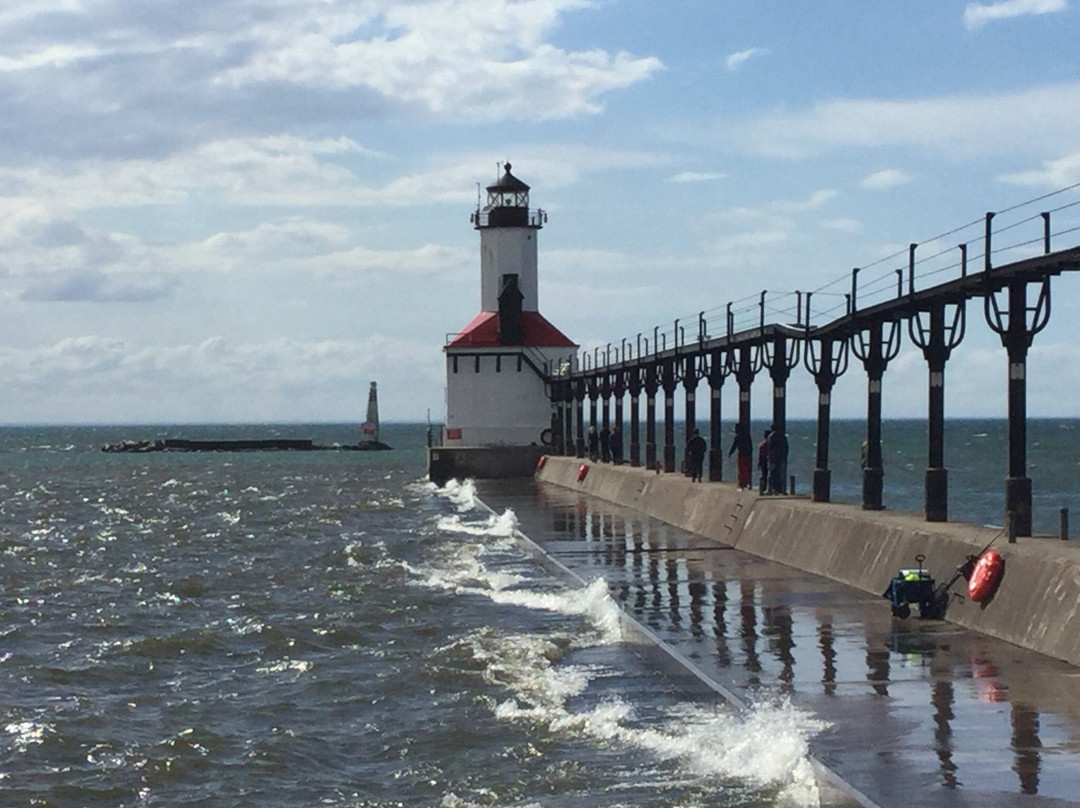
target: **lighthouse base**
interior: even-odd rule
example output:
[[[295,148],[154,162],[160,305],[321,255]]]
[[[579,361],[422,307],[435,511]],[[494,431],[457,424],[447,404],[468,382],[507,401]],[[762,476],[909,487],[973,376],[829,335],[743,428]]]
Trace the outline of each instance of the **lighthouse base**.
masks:
[[[428,478],[437,485],[441,486],[451,479],[463,480],[467,478],[480,479],[522,477],[531,477],[541,456],[550,453],[550,447],[539,445],[519,446],[428,447]]]

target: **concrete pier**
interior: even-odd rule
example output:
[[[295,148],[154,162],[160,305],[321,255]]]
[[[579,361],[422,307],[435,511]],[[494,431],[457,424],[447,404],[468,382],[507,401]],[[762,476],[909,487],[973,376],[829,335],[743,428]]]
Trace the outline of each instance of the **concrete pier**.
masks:
[[[802,497],[762,497],[753,491],[739,491],[731,483],[694,483],[681,474],[661,474],[638,468],[587,463],[573,458],[551,456],[537,473],[540,480],[628,507],[724,545],[880,595],[900,568],[914,568],[916,554],[926,555],[925,565],[937,582],[947,581],[968,556],[977,554],[999,533],[994,529],[966,523],[926,522],[921,515],[862,509],[853,505],[814,502]],[[1076,665],[1080,665],[1080,545],[1050,537],[1023,537],[1011,544],[1001,535],[993,545],[1005,559],[1005,572],[995,597],[980,604],[969,600],[963,578],[954,585],[945,619],[958,625]],[[578,481],[583,464],[586,468],[584,478]]]

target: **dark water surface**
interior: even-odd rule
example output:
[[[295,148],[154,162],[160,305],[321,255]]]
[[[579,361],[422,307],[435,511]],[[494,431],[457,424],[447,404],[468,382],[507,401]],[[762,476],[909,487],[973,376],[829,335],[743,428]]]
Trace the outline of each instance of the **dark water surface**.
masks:
[[[382,436],[395,451],[112,455],[98,447],[126,438],[312,437],[317,443],[355,442],[355,427],[0,428],[0,806],[521,806],[759,806],[815,804],[806,752],[827,733],[825,719],[779,690],[746,716],[684,689],[620,642],[616,603],[639,594],[611,595],[605,582],[574,590],[545,573],[514,539],[515,514],[489,515],[466,485],[436,491],[424,478],[424,425],[387,425]],[[996,442],[1003,425],[962,422],[950,462],[972,455],[952,478],[964,507],[992,522],[1003,481]],[[1047,422],[1045,434],[1032,429],[1032,477],[1052,516],[1077,493],[1072,422]],[[904,468],[921,505],[922,428],[887,425],[886,502],[900,508]],[[681,589],[678,609],[663,595],[658,608],[694,635],[716,630],[695,608],[715,615],[715,591],[695,607],[691,589]],[[776,644],[787,641],[755,601],[762,683],[778,678]],[[1043,762],[1065,745],[1048,713],[1041,713]],[[799,618],[795,656],[811,652],[819,629]],[[792,690],[822,679],[808,660],[792,667]],[[793,474],[810,451],[793,431]],[[979,489],[964,481],[985,475],[993,485],[982,508]],[[844,492],[843,452],[837,451],[837,494]],[[860,437],[836,427],[837,447]],[[890,693],[902,693],[897,655]],[[1054,776],[1039,778],[1039,793],[1052,793]],[[724,590],[733,603],[740,585],[732,580]]]

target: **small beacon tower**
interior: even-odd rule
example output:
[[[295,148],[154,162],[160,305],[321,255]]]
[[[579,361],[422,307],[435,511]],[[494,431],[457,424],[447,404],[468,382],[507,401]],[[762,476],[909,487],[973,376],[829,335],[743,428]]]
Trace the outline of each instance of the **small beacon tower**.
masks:
[[[546,385],[548,374],[571,359],[578,346],[542,316],[538,309],[537,236],[547,218],[545,211],[529,209],[529,186],[512,174],[509,162],[502,176],[487,188],[487,204],[473,213],[470,220],[480,235],[481,266],[480,311],[459,334],[451,335],[445,347],[447,375],[447,409],[442,446],[431,451],[432,479],[454,476],[496,477],[530,473],[545,443],[550,442],[552,408]],[[453,472],[435,474],[436,459],[457,447],[469,452],[450,452],[454,457]],[[473,451],[473,447],[486,447],[491,451]]]

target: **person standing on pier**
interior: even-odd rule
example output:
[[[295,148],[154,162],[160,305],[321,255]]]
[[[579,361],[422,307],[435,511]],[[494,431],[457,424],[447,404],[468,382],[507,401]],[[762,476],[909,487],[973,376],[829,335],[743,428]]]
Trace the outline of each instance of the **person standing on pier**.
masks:
[[[771,429],[766,429],[763,434],[763,440],[758,444],[757,451],[757,465],[759,473],[759,493],[764,494],[768,491],[769,472],[768,440],[772,431]]]
[[[742,490],[751,487],[751,468],[753,449],[752,440],[748,428],[740,422],[735,424],[735,435],[729,451],[729,457],[737,451],[737,478],[738,488]]]
[[[788,442],[783,430],[774,426],[770,433],[766,442],[768,458],[768,493],[775,494],[786,494],[785,479],[788,451]]]
[[[596,462],[599,456],[599,441],[597,431],[595,426],[590,426],[587,435],[587,440],[588,454],[591,461]]]
[[[686,457],[688,470],[693,482],[699,482],[702,478],[702,474],[703,462],[707,449],[706,441],[701,436],[698,429],[694,428],[691,436],[686,445]]]
[[[611,459],[613,464],[618,465],[622,464],[623,460],[623,453],[622,434],[619,424],[615,424],[611,427],[610,444]]]

